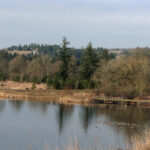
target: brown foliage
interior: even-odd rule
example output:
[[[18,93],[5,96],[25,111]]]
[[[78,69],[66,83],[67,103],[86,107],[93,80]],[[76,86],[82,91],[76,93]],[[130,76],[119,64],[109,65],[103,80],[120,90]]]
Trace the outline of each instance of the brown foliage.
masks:
[[[114,60],[112,60],[108,63],[102,67],[101,78],[101,86],[102,90],[106,95],[115,96],[122,96],[130,98],[133,98],[137,96],[143,96],[147,94],[150,90],[149,84],[150,82],[150,61],[148,57],[144,56],[139,57],[131,56],[127,58],[122,58]]]

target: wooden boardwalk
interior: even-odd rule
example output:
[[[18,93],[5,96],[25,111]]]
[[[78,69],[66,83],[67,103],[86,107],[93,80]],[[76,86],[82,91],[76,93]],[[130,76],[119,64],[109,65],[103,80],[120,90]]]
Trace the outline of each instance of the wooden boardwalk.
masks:
[[[150,100],[146,100],[134,99],[129,99],[115,98],[103,97],[99,97],[95,99],[93,99],[93,103],[100,104],[110,104],[114,105],[112,104],[119,105],[123,105],[132,106],[145,107],[149,107],[150,109]]]

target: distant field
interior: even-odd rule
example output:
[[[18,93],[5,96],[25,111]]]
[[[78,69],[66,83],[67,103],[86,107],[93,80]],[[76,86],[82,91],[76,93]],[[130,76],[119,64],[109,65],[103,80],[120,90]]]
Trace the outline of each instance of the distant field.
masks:
[[[15,50],[13,51],[8,51],[8,53],[13,54],[26,55],[31,54],[33,52],[31,51],[19,51]]]
[[[113,53],[119,55],[121,55],[123,52],[123,50],[109,50],[109,53]]]

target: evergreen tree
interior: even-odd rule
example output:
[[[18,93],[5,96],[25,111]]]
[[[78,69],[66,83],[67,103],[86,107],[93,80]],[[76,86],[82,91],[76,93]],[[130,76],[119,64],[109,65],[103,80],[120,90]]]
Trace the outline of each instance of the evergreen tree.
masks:
[[[104,49],[102,52],[101,57],[102,59],[109,60],[109,55],[108,50]]]
[[[69,76],[68,73],[68,67],[70,56],[68,51],[68,47],[67,47],[69,43],[65,37],[64,36],[63,41],[62,48],[60,52],[60,59],[62,63],[61,64],[59,72],[59,76],[62,80],[63,79],[64,82],[68,77]]]
[[[96,53],[92,47],[92,46],[91,42],[90,42],[87,47],[83,55],[81,62],[81,78],[84,79],[88,80],[91,79],[91,78],[93,74],[96,69],[98,61],[98,57]]]
[[[68,66],[68,70],[69,78],[73,79],[77,78],[78,72],[78,68],[77,64],[78,60],[77,59],[73,54],[70,58],[70,60]]]

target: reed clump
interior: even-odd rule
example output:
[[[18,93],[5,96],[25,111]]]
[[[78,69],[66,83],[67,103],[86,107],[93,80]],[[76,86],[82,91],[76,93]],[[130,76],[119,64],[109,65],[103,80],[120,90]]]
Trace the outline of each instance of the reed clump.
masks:
[[[138,136],[133,139],[133,150],[150,150],[150,131],[146,131],[143,137],[142,135],[142,138],[139,138]]]

